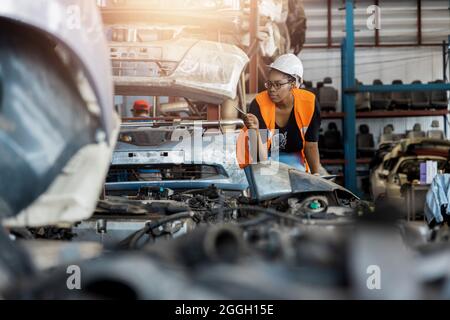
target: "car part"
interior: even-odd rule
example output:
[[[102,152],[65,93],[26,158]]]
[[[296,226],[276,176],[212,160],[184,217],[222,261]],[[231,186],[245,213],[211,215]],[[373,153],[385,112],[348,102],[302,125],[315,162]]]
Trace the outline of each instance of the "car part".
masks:
[[[328,130],[324,134],[322,138],[322,148],[319,149],[324,158],[338,158],[343,156],[343,147],[342,142],[341,133],[338,129],[336,123],[330,122],[328,125]]]
[[[2,180],[15,182],[0,185],[0,205],[3,217],[18,215],[4,224],[11,226],[38,226],[76,221],[91,215],[102,186],[91,181],[100,181],[104,179],[118,129],[118,120],[110,105],[112,94],[110,70],[106,59],[96,63],[87,59],[92,49],[98,54],[106,51],[104,38],[96,9],[90,1],[69,1],[60,2],[37,1],[32,4],[19,1],[6,3],[0,10],[0,22],[4,27],[0,35],[2,92],[0,140],[4,150],[0,156]],[[82,12],[84,18],[98,28],[74,31],[72,27],[57,19],[57,14],[46,19],[36,19],[35,10],[39,9],[46,14],[66,12],[68,6],[76,5],[93,10],[88,13]],[[81,167],[90,178],[85,180],[77,174]],[[82,49],[81,42],[92,40],[88,48]],[[97,81],[101,76],[102,87]]]
[[[373,156],[375,152],[374,144],[374,140],[373,136],[370,132],[369,126],[364,124],[359,126],[359,132],[357,135],[357,149],[360,157],[373,157]]]
[[[319,89],[319,91],[318,98],[321,110],[326,111],[332,111],[330,112],[336,111],[336,106],[338,99],[338,92],[335,88],[330,86],[326,86],[325,84],[329,84],[328,85],[332,84],[332,80],[330,77],[326,77],[323,82],[324,86]]]
[[[371,109],[374,110],[386,110],[390,107],[391,103],[392,99],[391,101],[390,93],[385,92],[379,93],[374,93],[371,93],[370,98]],[[373,85],[383,85],[382,81],[378,79],[373,80]]]

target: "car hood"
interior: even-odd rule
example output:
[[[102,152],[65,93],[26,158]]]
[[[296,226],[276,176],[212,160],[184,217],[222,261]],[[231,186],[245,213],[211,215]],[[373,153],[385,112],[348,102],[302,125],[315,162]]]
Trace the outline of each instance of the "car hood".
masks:
[[[178,39],[164,41],[129,43],[110,42],[111,57],[113,62],[113,70],[116,94],[129,96],[150,95],[177,96],[214,104],[220,104],[229,99],[234,100],[237,95],[236,89],[242,74],[249,60],[246,54],[236,46],[222,43],[191,39]]]
[[[273,161],[269,161],[248,166],[245,170],[249,181],[251,196],[256,200],[263,201],[277,198],[278,197],[291,194],[321,192],[331,192],[340,191],[348,198],[358,199],[358,197],[346,189],[328,180],[298,170],[285,164]]]

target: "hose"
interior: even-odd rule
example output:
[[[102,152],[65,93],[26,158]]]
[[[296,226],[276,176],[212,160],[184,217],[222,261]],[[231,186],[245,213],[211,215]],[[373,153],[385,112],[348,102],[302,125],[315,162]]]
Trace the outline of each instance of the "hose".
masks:
[[[147,223],[145,227],[137,231],[119,243],[119,247],[133,249],[137,248],[138,241],[146,234],[150,234],[153,230],[170,222],[194,217],[195,213],[191,212],[182,212],[156,221]],[[302,219],[273,209],[247,205],[242,206],[225,208],[224,207],[210,210],[209,214],[207,214],[202,218],[205,220],[210,217],[237,210],[248,210],[262,213],[274,218],[284,219],[299,223],[305,223]],[[245,227],[265,222],[269,220],[261,219],[263,220],[257,220],[245,222],[238,225]]]
[[[247,205],[246,205],[241,206],[228,208],[224,208],[220,209],[222,212],[240,210],[249,210],[258,212],[282,219],[290,220],[294,222],[302,223],[304,222],[303,220],[299,218],[273,209]],[[219,209],[214,209],[210,211],[212,216],[220,212]]]
[[[171,222],[183,219],[192,218],[194,213],[190,212],[181,212],[183,213],[178,213],[165,218],[152,222],[147,223],[145,227],[137,231],[126,238],[119,243],[119,248],[124,248],[135,249],[139,240],[146,234],[157,228],[170,222]]]

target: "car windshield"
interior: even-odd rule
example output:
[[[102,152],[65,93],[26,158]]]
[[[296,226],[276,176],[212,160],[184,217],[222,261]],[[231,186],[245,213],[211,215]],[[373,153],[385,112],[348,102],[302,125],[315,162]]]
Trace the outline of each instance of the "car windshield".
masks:
[[[387,160],[383,163],[383,169],[386,170],[390,171],[394,169],[395,166],[398,162],[399,158],[397,156],[396,158],[392,158]]]

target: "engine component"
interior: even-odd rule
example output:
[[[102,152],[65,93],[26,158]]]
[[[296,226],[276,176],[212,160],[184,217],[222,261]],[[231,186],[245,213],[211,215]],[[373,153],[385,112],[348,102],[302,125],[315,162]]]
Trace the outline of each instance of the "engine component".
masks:
[[[231,225],[222,225],[218,226],[203,226],[198,228],[194,231],[186,235],[174,240],[161,243],[157,246],[152,246],[147,248],[148,252],[155,254],[167,261],[178,262],[190,267],[194,267],[200,264],[215,263],[235,263],[242,255],[245,249],[245,245],[243,239],[241,231],[237,228]]]
[[[299,199],[292,198],[288,200],[291,210],[294,215],[300,215],[310,217],[315,214],[326,212],[328,207],[328,201],[327,197],[323,196],[311,196],[301,201],[297,200]]]

